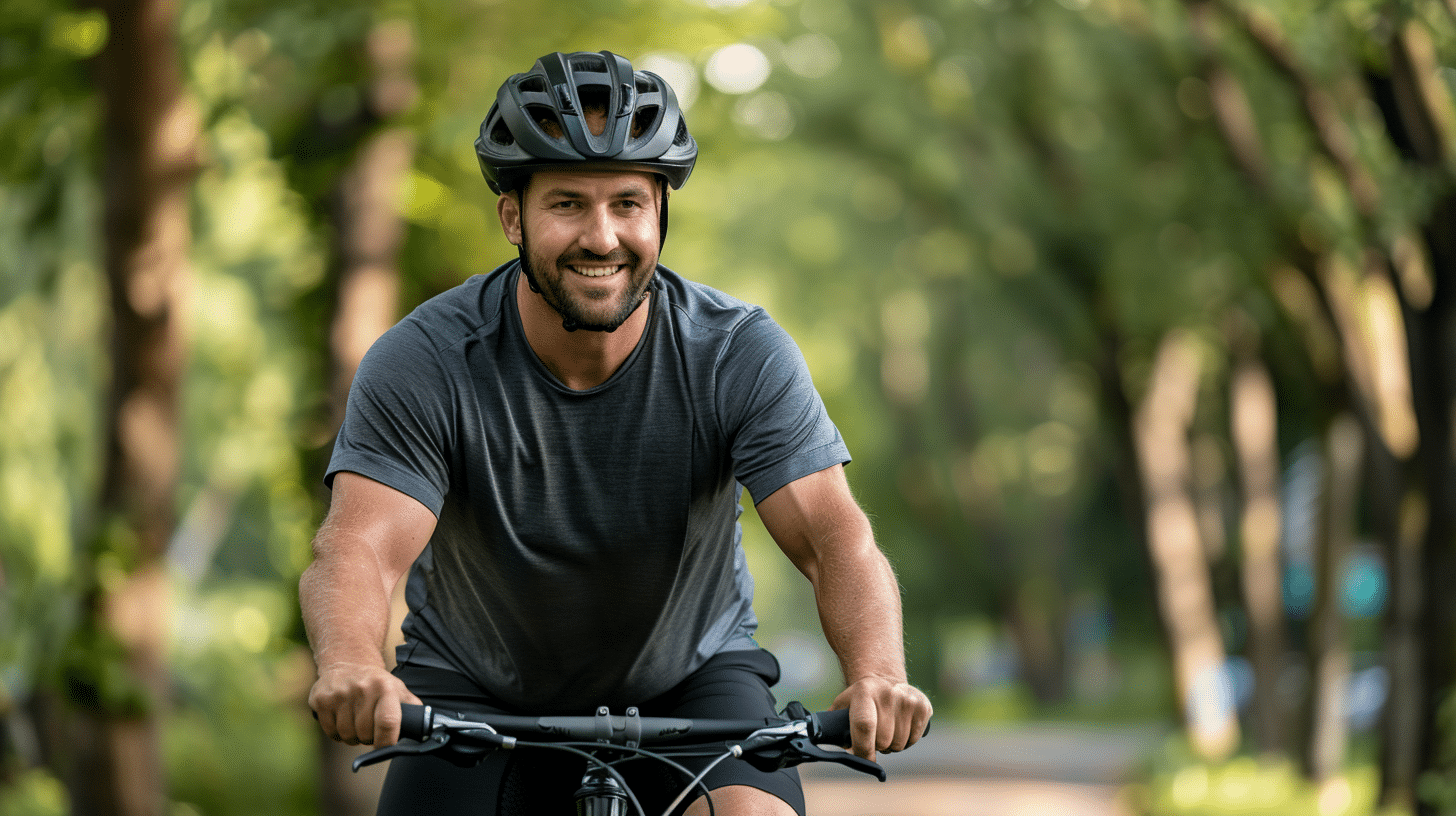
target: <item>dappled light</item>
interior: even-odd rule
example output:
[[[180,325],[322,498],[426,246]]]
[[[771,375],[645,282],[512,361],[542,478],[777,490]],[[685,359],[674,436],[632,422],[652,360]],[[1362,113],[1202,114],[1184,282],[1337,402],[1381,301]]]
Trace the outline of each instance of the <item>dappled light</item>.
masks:
[[[745,94],[759,89],[770,75],[771,66],[765,54],[755,46],[747,43],[736,43],[716,50],[709,57],[704,68],[705,79],[715,89],[728,94]]]
[[[820,816],[1017,814],[1425,816],[1456,808],[1456,655],[1456,296],[1456,11],[1451,0],[1342,4],[1273,2],[697,0],[303,4],[144,0],[155,46],[136,50],[127,12],[30,0],[0,19],[0,729],[0,815],[61,816],[134,796],[171,815],[351,813],[379,781],[349,774],[340,747],[324,746],[305,702],[314,670],[299,618],[298,583],[330,495],[321,482],[355,367],[377,337],[422,302],[514,258],[471,145],[503,79],[549,51],[614,50],[673,86],[702,155],[687,184],[673,192],[664,266],[763,308],[795,339],[853,460],[846,472],[902,585],[909,671],[936,703],[934,736],[879,788],[811,777],[810,810]],[[744,497],[744,549],[756,582],[757,639],[781,657],[780,698],[827,706],[843,684],[805,579],[784,557]],[[142,745],[125,785],[70,767],[88,756],[56,736],[83,727],[97,756],[113,744]],[[1007,752],[1001,766],[963,748]]]

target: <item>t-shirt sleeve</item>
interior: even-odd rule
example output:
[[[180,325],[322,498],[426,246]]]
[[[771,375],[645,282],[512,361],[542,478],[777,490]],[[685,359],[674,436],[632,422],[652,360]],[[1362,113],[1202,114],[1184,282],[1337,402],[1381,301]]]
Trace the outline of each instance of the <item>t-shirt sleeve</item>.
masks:
[[[850,461],[849,452],[815,388],[803,355],[790,336],[761,310],[745,320],[733,334],[719,361],[717,395],[719,415],[729,441],[735,477],[757,502],[798,478]]]
[[[445,372],[439,353],[410,319],[387,331],[366,353],[353,379],[341,428],[324,480],[331,486],[334,475],[342,470],[357,473],[406,493],[439,516],[449,484],[451,418],[450,379]]]

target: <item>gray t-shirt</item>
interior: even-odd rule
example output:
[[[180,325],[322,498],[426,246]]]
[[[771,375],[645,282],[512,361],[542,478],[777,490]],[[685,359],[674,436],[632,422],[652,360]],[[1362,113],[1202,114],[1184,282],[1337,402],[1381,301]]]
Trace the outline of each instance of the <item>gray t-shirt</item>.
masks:
[[[757,501],[804,475],[850,460],[847,449],[826,412],[796,344],[764,311],[659,267],[653,284],[647,328],[636,349],[607,382],[583,392],[566,388],[541,363],[524,338],[515,298],[518,262],[512,262],[425,302],[375,343],[357,371],[326,481],[339,471],[353,471],[400,490],[426,505],[439,519],[433,536],[409,574],[401,661],[461,671],[505,703],[538,711],[641,703],[670,689],[715,653],[754,647],[753,585],[740,543],[741,483]]]

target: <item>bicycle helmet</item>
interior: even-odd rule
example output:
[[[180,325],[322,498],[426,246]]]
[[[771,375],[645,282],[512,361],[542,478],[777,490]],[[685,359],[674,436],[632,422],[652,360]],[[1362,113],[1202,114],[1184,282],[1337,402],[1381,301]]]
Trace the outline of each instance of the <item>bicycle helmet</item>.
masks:
[[[698,149],[686,126],[674,92],[664,80],[651,72],[634,70],[628,60],[609,51],[564,53],[557,52],[541,57],[527,73],[513,75],[503,83],[482,125],[475,146],[482,171],[493,192],[501,193],[520,189],[533,171],[559,165],[627,165],[661,175],[672,188],[679,189],[691,173]],[[594,133],[586,115],[599,113],[604,124],[600,133]]]

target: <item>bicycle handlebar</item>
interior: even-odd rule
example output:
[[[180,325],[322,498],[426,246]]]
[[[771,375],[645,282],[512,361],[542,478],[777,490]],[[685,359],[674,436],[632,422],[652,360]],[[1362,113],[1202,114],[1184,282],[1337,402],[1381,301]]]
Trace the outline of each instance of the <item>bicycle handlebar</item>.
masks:
[[[452,716],[428,706],[403,704],[400,735],[405,741],[378,749],[355,759],[354,769],[399,755],[433,753],[457,764],[472,765],[490,751],[533,745],[588,743],[604,749],[643,751],[650,746],[662,751],[684,750],[716,743],[734,743],[731,751],[761,770],[774,770],[812,761],[834,762],[885,780],[885,771],[877,764],[848,752],[824,750],[820,745],[851,746],[848,710],[809,712],[799,703],[791,703],[782,717],[753,720],[702,719],[643,717],[632,707],[622,715],[613,715],[604,707],[593,716],[560,716],[530,717],[499,714],[472,715],[473,719]]]
[[[787,724],[793,720],[717,720],[636,716],[634,708],[622,716],[611,716],[604,710],[593,716],[564,716],[530,717],[491,714],[471,723],[444,717],[429,706],[403,704],[400,737],[419,741],[427,740],[438,723],[450,731],[476,730],[470,726],[484,726],[507,737],[556,741],[592,741],[649,745],[661,745],[743,739],[761,730]],[[806,714],[808,740],[814,744],[849,748],[851,741],[848,710],[833,710]]]

